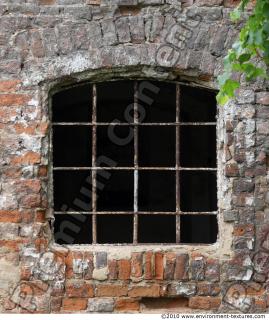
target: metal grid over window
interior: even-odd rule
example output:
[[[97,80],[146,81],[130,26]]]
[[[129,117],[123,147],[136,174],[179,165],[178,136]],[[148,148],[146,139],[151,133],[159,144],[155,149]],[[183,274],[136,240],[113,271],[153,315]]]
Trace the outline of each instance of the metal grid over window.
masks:
[[[214,243],[217,237],[216,134],[216,105],[214,92],[173,83],[138,81],[117,81],[74,87],[52,96],[52,131],[54,207],[55,221],[54,226],[56,243],[80,243],[103,244],[108,243],[135,244],[145,244]]]

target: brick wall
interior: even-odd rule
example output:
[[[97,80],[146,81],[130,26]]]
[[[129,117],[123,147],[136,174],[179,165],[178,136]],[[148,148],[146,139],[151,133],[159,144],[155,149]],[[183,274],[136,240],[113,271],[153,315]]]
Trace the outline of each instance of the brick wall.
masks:
[[[219,109],[218,123],[219,207],[219,238],[216,244],[207,246],[133,247],[83,246],[63,247],[54,245],[49,222],[52,214],[50,209],[49,170],[49,94],[54,90],[69,84],[86,81],[133,78],[157,79],[193,82],[201,86],[216,88],[216,77],[221,72],[223,57],[237,36],[240,26],[233,25],[229,19],[229,12],[239,1],[225,0],[167,1],[161,0],[79,0],[28,0],[12,1],[2,0],[0,6],[0,171],[0,312],[32,312],[43,313],[66,312],[136,312],[153,311],[157,308],[186,312],[221,311],[266,312],[269,302],[266,284],[268,272],[269,228],[268,220],[269,208],[268,178],[269,162],[269,132],[268,128],[269,102],[268,83],[258,82],[244,85],[238,93],[237,99],[228,106]],[[180,30],[185,36],[172,47],[173,59],[167,62],[160,53],[160,48],[169,44],[171,33],[180,24]]]

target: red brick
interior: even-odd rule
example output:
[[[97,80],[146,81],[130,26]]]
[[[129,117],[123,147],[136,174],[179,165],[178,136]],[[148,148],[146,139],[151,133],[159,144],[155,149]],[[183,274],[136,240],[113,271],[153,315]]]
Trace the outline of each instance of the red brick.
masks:
[[[98,285],[96,289],[96,296],[101,297],[114,297],[127,296],[128,292],[128,287],[124,285],[116,285],[108,284],[106,285]]]
[[[199,297],[195,296],[197,297],[191,297],[189,301],[189,307],[195,309],[200,309],[207,310],[216,309],[220,306],[221,302],[221,298],[217,297]]]
[[[20,199],[20,206],[23,208],[28,208],[26,209],[32,208],[36,208],[40,207],[41,203],[41,198],[40,194],[28,194]]]
[[[69,251],[68,255],[65,257],[66,273],[66,278],[70,279],[71,278],[74,276],[73,267],[73,256],[71,252]]]
[[[0,210],[0,222],[4,222],[17,223],[21,222],[21,215],[19,211],[10,211]]]
[[[234,228],[233,235],[236,236],[254,236],[254,225],[252,224],[244,224],[246,225],[241,224],[240,225],[236,225]]]
[[[15,189],[17,193],[25,192],[29,194],[36,194],[40,192],[41,186],[40,180],[32,179],[24,179],[26,180],[16,181],[15,188]]]
[[[74,280],[72,281],[68,281],[66,285],[66,292],[67,296],[71,298],[71,297],[76,298],[74,297],[81,298],[94,297],[94,289],[92,285],[80,280]]]
[[[177,255],[176,258],[175,275],[175,279],[178,280],[188,280],[188,265],[189,259],[188,254],[180,254],[182,255]]]
[[[225,168],[225,175],[228,177],[235,177],[239,175],[239,169],[237,164],[235,163],[230,163],[232,164],[227,164]]]
[[[132,299],[118,299],[116,302],[115,306],[115,310],[119,312],[124,312],[139,311],[140,308],[139,301]]]
[[[203,296],[214,296],[219,295],[220,291],[220,289],[219,285],[210,283],[197,283],[197,294]]]
[[[38,222],[42,223],[46,222],[46,214],[45,210],[38,210],[35,214],[35,221]]]
[[[151,280],[153,277],[153,259],[154,257],[153,252],[146,252],[144,256],[145,261],[144,268],[144,279],[147,280]]]
[[[168,280],[172,280],[174,279],[175,265],[176,255],[173,253],[166,253],[165,256],[165,266],[164,275],[164,279]]]
[[[84,256],[83,259],[85,263],[87,263],[88,266],[84,273],[84,279],[88,280],[92,279],[92,276],[94,267],[93,258],[93,254],[89,252],[84,252]]]
[[[126,280],[130,279],[131,268],[131,264],[129,260],[123,259],[121,260],[119,260],[118,263],[119,274],[118,278],[121,280]]]
[[[159,252],[155,253],[155,279],[159,280],[163,280],[164,276],[163,253]]]
[[[78,298],[64,298],[63,301],[62,305],[62,309],[65,311],[78,311],[85,310],[87,306],[88,299]]]
[[[59,313],[61,309],[62,303],[62,297],[51,297],[50,308],[51,306],[51,312],[54,313]]]
[[[49,286],[44,282],[40,280],[36,280],[36,281],[27,282],[27,283],[25,282],[21,284],[20,289],[21,293],[25,294],[27,296],[41,296],[45,294],[48,290]]]
[[[3,80],[5,81],[0,81],[0,92],[5,93],[12,92],[16,92],[18,89],[18,87],[21,82],[22,81],[16,80]]]
[[[130,289],[128,293],[129,296],[134,298],[139,297],[159,297],[160,295],[160,286],[156,284],[154,284],[150,286],[136,286]]]
[[[11,162],[12,165],[32,165],[40,163],[41,159],[41,155],[40,154],[35,152],[30,151],[25,154],[21,156],[14,157]]]
[[[267,92],[259,92],[261,93],[257,93],[256,98],[257,96],[256,101],[259,104],[265,105],[269,105],[269,93]]]
[[[22,106],[26,104],[27,102],[31,100],[31,98],[29,95],[21,94],[0,94],[0,106]]]
[[[21,239],[19,240],[0,240],[0,247],[9,249],[10,251],[14,251],[16,252],[20,250],[20,246],[24,243],[26,243],[28,242],[27,239]]]
[[[55,4],[55,0],[39,0],[39,4],[42,5],[51,5]]]
[[[232,8],[236,7],[240,4],[241,0],[224,0],[224,6],[227,7]],[[247,5],[247,9],[250,10],[252,10],[256,2],[256,0],[251,0],[249,4]]]
[[[41,177],[47,177],[48,173],[48,166],[42,165],[43,166],[39,166],[38,171],[38,176]]]
[[[111,280],[117,280],[118,278],[118,267],[117,260],[112,260],[108,261],[108,271],[109,273],[108,278]]]
[[[131,260],[131,273],[132,277],[138,278],[142,277],[143,273],[143,255],[144,254],[140,253],[135,252],[137,253],[132,253]]]

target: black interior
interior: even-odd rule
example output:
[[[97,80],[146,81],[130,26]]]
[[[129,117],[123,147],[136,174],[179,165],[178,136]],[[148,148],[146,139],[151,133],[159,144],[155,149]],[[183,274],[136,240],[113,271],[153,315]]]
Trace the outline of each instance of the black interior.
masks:
[[[143,215],[139,215],[138,220],[138,243],[176,243],[176,215],[151,215],[145,214]]]
[[[133,112],[132,112],[134,101],[134,81],[118,81],[114,82],[101,83],[97,84],[97,122],[107,122],[109,123],[113,121],[128,122],[133,122]],[[130,112],[125,111],[130,109]]]
[[[166,171],[150,170],[139,170],[138,189],[138,207],[139,211],[155,211],[164,212],[168,211],[172,212],[175,211],[176,205],[175,189],[176,187],[176,178],[175,171],[165,170]]]
[[[85,126],[53,126],[53,162],[55,167],[90,167],[92,162],[92,136],[91,127]]]
[[[113,214],[114,215],[97,215],[97,242],[101,244],[126,243],[133,243],[133,218],[134,218],[132,214],[121,215],[117,215]]]
[[[133,127],[125,126],[98,126],[97,129],[97,158],[100,156],[105,156],[114,161],[116,164],[115,166],[121,166],[134,167],[134,148]]]
[[[197,243],[195,244],[203,243],[207,244],[214,243],[217,241],[218,228],[217,219],[216,215],[182,215],[180,219],[181,219],[181,242],[184,243]]]
[[[181,210],[187,212],[198,212],[217,211],[217,187],[216,183],[217,179],[216,176],[216,172],[208,171],[182,171],[180,177],[181,184],[180,191],[181,189],[180,197],[181,201],[180,206]]]
[[[181,109],[180,116],[180,120],[183,122],[216,122],[216,92],[205,89],[202,89],[189,86],[181,86],[181,91],[180,111]]]
[[[216,126],[182,126],[180,133],[180,161],[181,167],[206,167],[215,168],[217,155],[216,154]]]
[[[85,170],[80,171],[72,170],[68,170],[66,171],[54,171],[53,177],[54,181],[54,209],[57,211],[92,211],[92,196],[91,171]]]
[[[92,85],[84,85],[75,87],[65,90],[53,95],[52,100],[52,111],[53,109],[52,120],[54,122],[92,122]]]
[[[56,243],[61,244],[92,244],[92,215],[70,214],[62,214],[60,215],[55,215],[54,230],[54,238]]]
[[[97,211],[133,211],[134,207],[134,175],[133,171],[129,170],[112,170],[104,172],[105,171],[98,170],[97,173],[98,188],[97,189]]]
[[[176,145],[176,128],[173,126],[140,126],[139,129],[138,158],[139,166],[144,167],[175,167],[176,155],[175,149]]]
[[[176,122],[176,86],[175,84],[159,82],[155,81],[143,81],[138,83],[139,94],[138,95],[138,109],[141,115],[145,113],[145,117],[141,117],[141,122],[146,123],[155,123]]]

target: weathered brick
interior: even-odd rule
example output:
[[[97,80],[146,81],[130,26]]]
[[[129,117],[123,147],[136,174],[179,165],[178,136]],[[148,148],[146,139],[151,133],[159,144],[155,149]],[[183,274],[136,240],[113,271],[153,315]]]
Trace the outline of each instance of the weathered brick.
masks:
[[[114,309],[115,302],[114,299],[110,298],[92,298],[94,299],[90,299],[89,298],[87,311],[89,312],[93,312],[97,313],[106,312],[108,313],[113,311]]]
[[[118,299],[117,301],[116,299],[115,310],[119,312],[124,312],[139,311],[140,307],[139,301],[132,299]]]
[[[196,256],[198,257],[194,257],[191,262],[191,271],[192,279],[195,280],[199,281],[204,280],[205,272],[205,264],[204,257],[200,256]]]
[[[143,273],[143,255],[144,254],[135,252],[136,253],[132,253],[131,260],[131,276],[135,278],[139,278],[142,277]]]
[[[128,293],[129,296],[134,298],[139,297],[159,297],[160,295],[160,286],[156,284],[154,284],[150,286],[135,286],[130,289]]]
[[[161,252],[156,252],[155,255],[155,279],[159,280],[163,280],[164,276],[164,264],[163,253]]]
[[[189,265],[188,267],[189,262],[189,258],[188,254],[186,254],[176,255],[175,277],[175,280],[188,280],[188,271]]]
[[[118,261],[118,268],[119,272],[118,277],[120,280],[126,280],[130,279],[131,269],[131,264],[129,260],[123,259]]]
[[[164,279],[168,280],[172,280],[174,279],[175,265],[176,255],[173,253],[166,253],[165,256],[165,264],[164,275]]]
[[[232,164],[227,164],[225,167],[225,175],[228,177],[235,177],[239,175],[239,169],[237,164],[235,163],[230,163]]]
[[[29,151],[23,155],[14,157],[11,162],[12,165],[30,165],[39,164],[41,160],[41,156],[40,154],[35,152]]]
[[[106,285],[98,285],[96,288],[96,296],[99,297],[116,297],[127,296],[128,292],[128,287],[124,285],[118,285],[108,284]]]
[[[214,282],[218,282],[220,279],[220,266],[218,261],[213,259],[207,259],[206,263],[205,274],[205,278],[207,281]]]
[[[0,94],[0,106],[22,106],[26,104],[26,103],[30,101],[31,97],[25,94]]]
[[[108,276],[110,280],[114,280],[118,279],[118,265],[117,260],[112,260],[108,261],[108,270],[109,274]]]
[[[62,309],[65,311],[81,311],[86,309],[87,307],[87,305],[88,299],[78,298],[64,298],[62,302]]]
[[[20,80],[4,80],[0,81],[0,91],[1,93],[16,92],[18,89],[21,82]]]
[[[153,252],[146,252],[144,256],[145,261],[144,264],[144,278],[145,280],[149,280],[153,278],[153,276],[154,270],[153,272],[154,264],[153,259],[154,257]]]
[[[221,302],[221,298],[215,297],[191,297],[189,301],[189,307],[194,309],[211,310],[216,309],[220,306]]]
[[[92,285],[80,280],[71,280],[73,281],[68,281],[66,284],[66,293],[68,297],[73,298],[84,298],[93,297],[94,295],[94,289]]]
[[[8,211],[0,210],[0,222],[6,222],[17,223],[21,222],[22,216],[21,218],[21,213],[18,211]]]
[[[267,92],[260,92],[256,94],[256,102],[259,104],[265,105],[269,105],[269,93]]]
[[[215,296],[219,295],[221,290],[218,284],[206,283],[198,283],[197,286],[197,295],[204,296]]]

